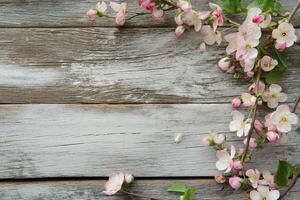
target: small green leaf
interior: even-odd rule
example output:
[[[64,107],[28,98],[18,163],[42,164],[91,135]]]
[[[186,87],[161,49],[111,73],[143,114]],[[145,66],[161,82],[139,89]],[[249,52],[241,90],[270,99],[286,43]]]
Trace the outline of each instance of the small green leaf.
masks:
[[[297,169],[297,167],[293,165],[286,161],[280,160],[278,165],[277,170],[275,177],[275,183],[279,186],[287,186],[289,178],[293,177],[293,176]]]
[[[172,192],[185,193],[185,192],[187,189],[185,184],[179,183],[175,183],[169,187],[167,191],[170,192]]]
[[[284,69],[283,71],[281,70],[275,69],[273,70],[266,75],[265,79],[268,84],[272,84],[276,83],[280,80],[284,73]]]
[[[224,12],[228,13],[229,14],[239,13],[243,11],[243,9],[241,5],[241,1],[243,0],[221,0],[222,5]]]
[[[248,9],[256,7],[261,9],[264,13],[265,12],[269,10],[279,13],[277,12],[280,12],[282,6],[281,5],[278,1],[279,0],[253,0],[247,7]]]
[[[197,188],[193,187],[188,189],[187,189],[184,194],[182,198],[182,200],[192,200],[195,195],[197,191]]]

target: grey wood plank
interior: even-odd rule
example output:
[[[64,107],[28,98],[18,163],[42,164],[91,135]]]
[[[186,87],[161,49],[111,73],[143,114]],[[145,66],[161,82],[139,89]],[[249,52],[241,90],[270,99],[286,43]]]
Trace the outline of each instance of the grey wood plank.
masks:
[[[231,120],[231,107],[227,104],[186,104],[124,105],[96,105],[21,104],[17,105],[0,105],[0,131],[2,136],[0,143],[0,178],[25,178],[48,177],[88,177],[92,176],[103,177],[115,171],[124,170],[141,177],[195,176],[212,176],[216,173],[215,166],[216,158],[213,150],[200,144],[201,136],[212,130],[219,132],[228,132],[228,125]],[[290,143],[283,145],[270,145],[256,153],[251,165],[260,169],[276,169],[276,159],[287,159],[296,163],[300,161],[299,141],[299,123],[290,135]],[[231,143],[241,145],[235,133],[228,133],[228,138]],[[178,144],[173,143],[175,133],[182,133],[184,137],[182,142]]]
[[[37,199],[42,200],[99,200],[97,199],[106,200],[118,200],[141,199],[136,197],[131,198],[125,195],[119,194],[109,197],[104,195],[102,192],[105,181],[101,180],[94,180],[78,181],[55,181],[13,182],[2,182],[0,185],[0,198],[3,200],[19,199],[26,200],[33,200]],[[134,184],[132,189],[137,192],[153,197],[160,198],[164,198],[170,200],[179,199],[178,195],[166,192],[168,187],[175,182],[185,183],[189,186],[197,187],[198,191],[194,199],[201,200],[244,200],[248,199],[246,193],[239,191],[234,191],[228,187],[222,188],[222,185],[216,184],[213,180],[207,179],[198,179],[186,180],[182,179],[178,180],[174,179],[174,180],[163,179],[161,180],[137,180]],[[299,200],[300,185],[298,182],[287,196],[285,200]]]
[[[178,103],[229,102],[236,96],[245,91],[248,83],[233,79],[231,75],[224,74],[217,68],[217,61],[224,56],[224,48],[210,47],[208,51],[202,54],[198,51],[200,37],[195,33],[188,33],[178,40],[174,37],[173,28],[153,28],[149,29],[131,28],[121,30],[114,28],[32,28],[28,29],[9,28],[0,30],[0,103]],[[300,79],[298,78],[300,61],[299,57],[300,45],[290,48],[289,55],[289,70],[281,83],[291,102],[300,92]]]
[[[1,0],[0,5],[0,27],[69,27],[101,26],[112,27],[116,25],[112,19],[99,19],[94,22],[90,22],[86,17],[86,12],[89,8],[94,6],[97,1],[93,0],[25,0],[27,1],[19,0]],[[141,16],[133,19],[133,20],[126,24],[126,26],[136,27],[137,26],[147,27],[160,26],[174,26],[173,14],[168,14],[164,20],[156,21],[148,16]],[[208,0],[192,0],[194,7],[203,10],[208,9]],[[121,2],[128,2],[128,10],[132,12],[140,12],[136,0],[125,0]],[[290,11],[295,5],[297,1],[285,0],[280,0],[284,6],[286,11]],[[299,26],[300,25],[299,14],[295,15],[294,25]]]

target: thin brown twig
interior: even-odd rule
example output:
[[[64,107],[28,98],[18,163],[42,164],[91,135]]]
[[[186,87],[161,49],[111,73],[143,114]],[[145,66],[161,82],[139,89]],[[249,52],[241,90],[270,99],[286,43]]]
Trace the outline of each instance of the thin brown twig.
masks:
[[[298,96],[297,100],[295,102],[294,106],[292,110],[293,113],[295,113],[298,105],[300,101],[300,96]]]
[[[297,11],[300,7],[300,0],[298,0],[297,4],[296,5],[292,11],[288,18],[288,22],[292,22],[291,21],[295,15]]]

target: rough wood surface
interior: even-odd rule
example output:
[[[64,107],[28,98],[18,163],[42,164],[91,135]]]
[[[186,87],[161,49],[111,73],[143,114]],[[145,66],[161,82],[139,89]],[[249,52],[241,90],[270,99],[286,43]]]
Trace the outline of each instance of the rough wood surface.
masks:
[[[105,176],[115,171],[123,170],[131,172],[142,177],[195,176],[212,176],[216,173],[214,151],[208,147],[201,146],[200,142],[201,136],[212,130],[219,132],[228,132],[228,124],[231,120],[230,114],[231,110],[230,105],[222,104],[140,105],[36,105],[0,105],[0,131],[2,135],[0,145],[0,178],[25,178],[48,177],[62,177]],[[299,143],[299,124],[290,135],[290,143],[283,145],[270,145],[255,154],[252,164],[260,170],[268,168],[276,169],[276,159],[287,159],[293,162],[299,162],[300,158]],[[182,133],[184,137],[182,143],[174,144],[174,137],[175,133]],[[240,144],[235,134],[228,133],[229,141]]]
[[[200,39],[195,33],[186,33],[182,39],[175,39],[172,28],[159,28],[146,29],[134,28],[119,30],[115,28],[63,28],[59,29],[51,28],[28,28],[24,29],[14,28],[0,29],[0,103],[203,103],[230,102],[234,96],[246,91],[248,83],[234,80],[231,75],[222,74],[215,63],[224,55],[224,48],[211,47],[207,52],[200,54],[198,50]],[[300,92],[299,66],[300,62],[299,56],[300,46],[294,46],[289,53],[289,68],[282,84],[285,92],[289,94],[289,101],[293,101]]]
[[[119,194],[115,196],[107,197],[102,192],[105,181],[103,180],[87,180],[85,181],[37,181],[29,183],[27,182],[2,182],[0,185],[0,196],[1,200],[21,199],[24,200],[36,200],[34,199],[43,200],[84,200],[82,199],[91,200],[126,200],[135,199],[142,200],[139,198],[133,197],[131,198],[126,195]],[[135,191],[152,197],[161,198],[168,200],[172,200],[179,199],[178,195],[166,192],[168,187],[175,182],[181,182],[186,184],[191,187],[197,187],[198,191],[194,199],[201,200],[246,200],[247,198],[246,194],[242,192],[237,192],[227,187],[222,188],[222,185],[218,185],[212,180],[199,179],[189,180],[180,179],[180,180],[172,179],[174,180],[137,180],[133,186],[133,191]],[[300,184],[298,183],[288,195],[285,200],[299,200]]]
[[[103,18],[97,20],[91,23],[86,17],[87,10],[95,5],[97,1],[95,0],[25,0],[1,0],[0,5],[0,27],[68,27],[99,26],[114,27],[115,23],[113,19],[108,20]],[[170,14],[165,16],[164,20],[155,21],[149,16],[141,16],[134,19],[125,25],[135,27],[140,26],[144,27],[163,26],[175,26],[173,16],[175,15]],[[191,0],[194,7],[205,11],[208,7],[208,0]],[[128,2],[128,12],[141,12],[137,5],[137,0],[125,0],[121,2]],[[291,11],[296,4],[296,0],[279,0],[282,2],[283,6],[286,11]],[[300,25],[299,14],[296,14],[294,22],[295,25]]]

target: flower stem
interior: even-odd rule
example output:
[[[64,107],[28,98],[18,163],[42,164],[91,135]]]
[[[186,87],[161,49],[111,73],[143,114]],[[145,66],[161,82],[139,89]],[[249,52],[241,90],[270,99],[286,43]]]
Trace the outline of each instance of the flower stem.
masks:
[[[300,96],[298,96],[297,100],[295,102],[294,106],[292,110],[293,113],[295,113],[298,105],[300,101]]]
[[[249,149],[250,141],[251,137],[253,132],[254,126],[255,121],[257,112],[257,100],[253,108],[253,113],[251,121],[251,125],[250,129],[248,133],[247,139],[246,146],[242,159],[242,164],[243,164],[247,155]],[[258,96],[259,80],[260,82],[261,71],[262,70],[258,69],[259,70],[257,76],[257,78],[255,84],[255,92],[256,96]]]
[[[121,192],[122,192],[129,195],[138,197],[146,199],[155,200],[165,200],[167,199],[157,198],[149,197],[144,195],[131,192],[125,191],[126,190],[121,190]]]
[[[286,190],[283,191],[280,196],[279,200],[282,200],[292,188],[296,183],[298,178],[299,178],[300,174],[300,167],[298,167],[298,169],[292,179],[289,185]]]
[[[292,22],[291,21],[295,15],[300,6],[300,0],[298,0],[297,4],[296,5],[292,11],[288,18],[288,22]]]

